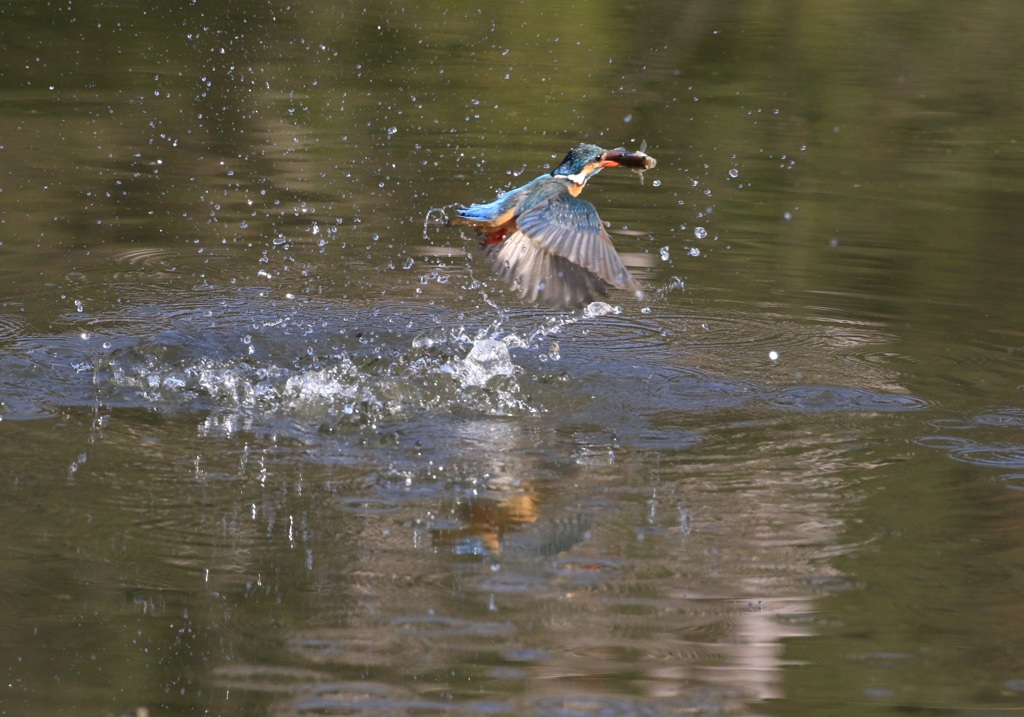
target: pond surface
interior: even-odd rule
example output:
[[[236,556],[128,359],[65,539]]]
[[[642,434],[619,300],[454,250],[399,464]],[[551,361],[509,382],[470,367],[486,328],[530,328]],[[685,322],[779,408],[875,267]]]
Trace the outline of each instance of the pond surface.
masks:
[[[890,4],[600,3],[584,11],[555,5],[244,3],[14,3],[0,9],[0,426],[0,713],[24,715],[709,715],[1018,714],[1024,706],[1024,250],[1024,45],[1024,7],[1017,2]],[[644,141],[659,165],[644,176],[608,169],[586,188],[645,293],[562,313],[524,305],[492,273],[469,233],[436,225],[442,213],[526,183],[582,141],[635,148]]]

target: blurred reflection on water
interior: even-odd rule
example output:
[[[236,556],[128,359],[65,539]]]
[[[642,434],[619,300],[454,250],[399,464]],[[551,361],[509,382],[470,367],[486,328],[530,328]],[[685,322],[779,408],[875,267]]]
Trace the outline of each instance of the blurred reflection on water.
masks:
[[[757,4],[649,3],[642,6],[360,6],[311,2],[295,4],[15,4],[0,8],[6,71],[0,74],[0,451],[6,471],[0,485],[4,707],[19,714],[120,714],[143,706],[153,714],[856,714],[914,709],[1015,710],[1022,694],[1024,639],[1017,625],[1022,497],[1020,228],[1021,7],[1009,2],[903,8],[823,5],[780,14]],[[636,146],[645,139],[660,162],[641,185],[630,173],[604,173],[586,189],[648,297],[564,314],[521,305],[492,275],[469,236],[427,222],[448,208],[523,184],[581,141]]]

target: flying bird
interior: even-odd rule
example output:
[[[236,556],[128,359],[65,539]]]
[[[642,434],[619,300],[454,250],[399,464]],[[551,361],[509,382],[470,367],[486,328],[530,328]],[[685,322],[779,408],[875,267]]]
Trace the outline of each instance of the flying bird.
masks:
[[[461,207],[449,224],[472,226],[481,237],[481,245],[494,270],[522,299],[559,310],[578,308],[607,295],[612,287],[642,296],[641,286],[624,266],[594,205],[578,197],[588,180],[606,167],[625,167],[639,173],[655,167],[657,161],[642,150],[633,152],[621,148],[606,150],[592,144],[581,144],[571,149],[555,170],[504,194],[492,202]]]

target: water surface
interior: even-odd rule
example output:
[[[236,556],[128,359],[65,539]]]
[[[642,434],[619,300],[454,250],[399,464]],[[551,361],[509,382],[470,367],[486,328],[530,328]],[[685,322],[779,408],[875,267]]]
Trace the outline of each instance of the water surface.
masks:
[[[359,6],[308,1],[296,4],[12,5],[0,10],[7,71],[0,75],[0,456],[2,711],[11,714],[450,714],[570,715],[1016,713],[1024,700],[1024,635],[1018,627],[1024,475],[1021,256],[1021,10],[1013,3],[806,7],[797,12],[709,2],[595,6],[586,12],[545,5]],[[469,236],[427,221],[456,204],[488,200],[548,169],[577,141],[636,147],[645,139],[659,166],[643,176],[605,171],[586,190],[647,293],[642,301],[620,294],[577,313],[523,306],[492,275]]]

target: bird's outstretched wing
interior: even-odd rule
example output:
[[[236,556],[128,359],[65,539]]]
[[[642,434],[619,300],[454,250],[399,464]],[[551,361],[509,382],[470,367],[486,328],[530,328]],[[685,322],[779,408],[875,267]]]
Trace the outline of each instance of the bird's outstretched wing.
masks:
[[[523,300],[560,310],[579,308],[608,295],[609,284],[584,268],[545,250],[521,231],[516,231],[499,243],[484,244],[484,251],[496,272]]]
[[[559,309],[576,308],[606,296],[610,286],[636,293],[642,289],[621,261],[593,205],[568,194],[560,194],[520,214],[516,220],[517,230],[499,243],[485,244],[485,250],[496,272],[518,292],[521,298]]]

